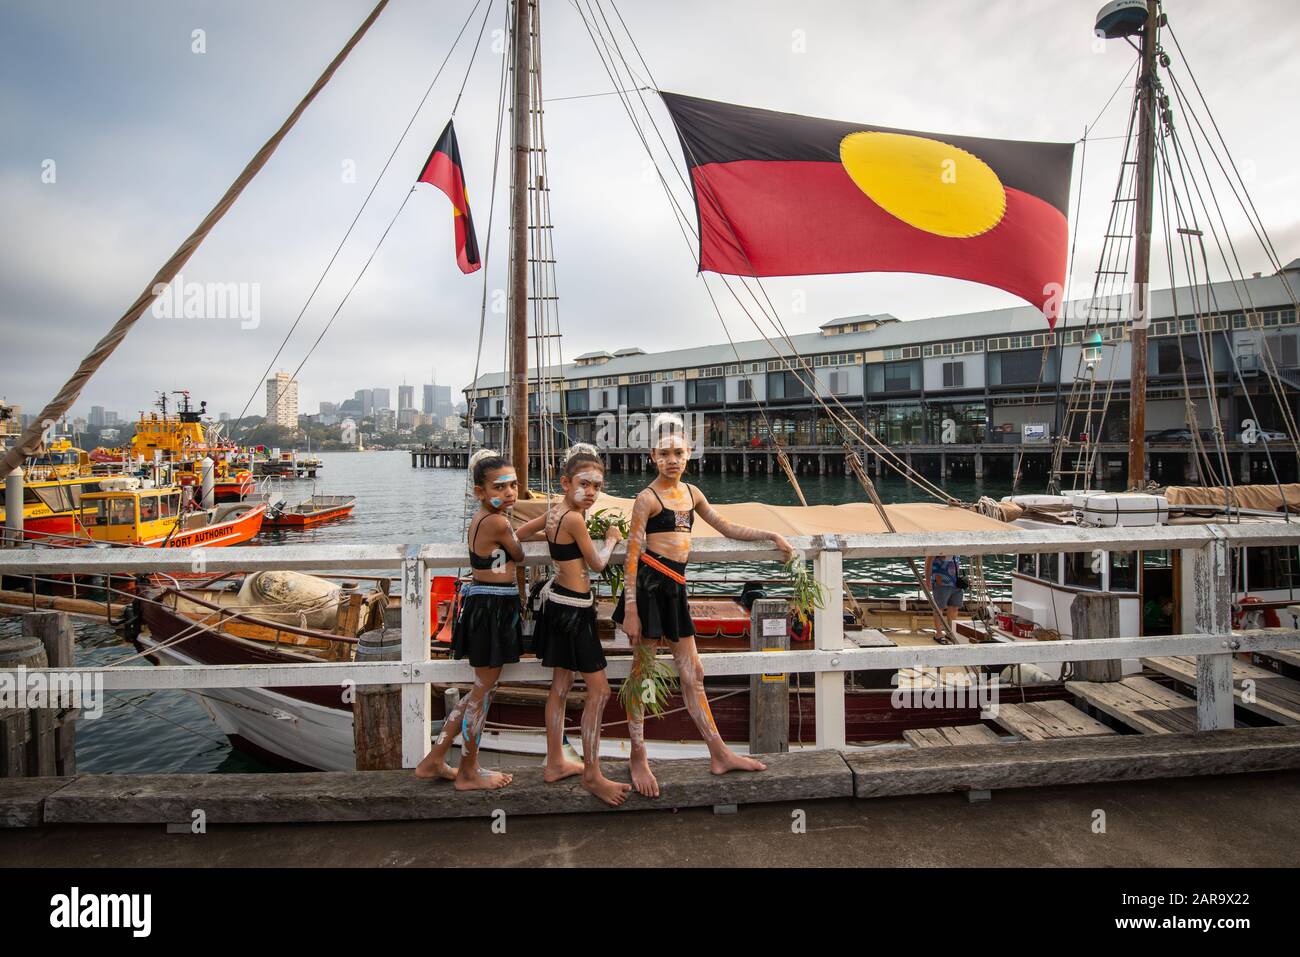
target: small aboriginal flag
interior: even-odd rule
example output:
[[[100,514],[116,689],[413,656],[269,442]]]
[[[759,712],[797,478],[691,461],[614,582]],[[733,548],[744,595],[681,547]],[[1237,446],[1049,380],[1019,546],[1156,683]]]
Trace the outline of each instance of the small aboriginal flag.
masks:
[[[678,132],[692,180],[700,235],[699,269],[734,275],[775,276],[881,271],[922,273],[976,281],[1011,292],[1041,309],[1050,326],[1055,324],[1063,294],[1067,254],[1067,211],[1074,145],[929,134],[807,117],[664,93],[663,98]]]
[[[478,270],[482,265],[469,206],[460,156],[452,121],[449,120],[425,164],[417,182],[426,183],[436,187],[446,194],[454,208],[454,223],[458,265],[462,272],[467,274]]]

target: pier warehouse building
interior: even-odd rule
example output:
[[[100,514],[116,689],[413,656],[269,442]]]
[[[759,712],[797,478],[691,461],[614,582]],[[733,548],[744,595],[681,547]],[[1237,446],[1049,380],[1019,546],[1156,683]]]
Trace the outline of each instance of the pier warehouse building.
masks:
[[[1039,311],[1028,306],[907,321],[885,314],[850,316],[824,322],[816,332],[791,336],[800,356],[816,371],[817,385],[920,471],[931,476],[1010,477],[1019,464],[1026,489],[1047,476],[1053,438],[1067,423],[1066,413],[1085,344],[1093,347],[1094,402],[1106,412],[1093,418],[1092,439],[1100,444],[1096,479],[1126,480],[1130,354],[1126,301],[1069,301],[1055,331],[1049,331]],[[1147,429],[1150,478],[1167,485],[1200,480],[1187,429],[1198,428],[1213,448],[1211,403],[1217,404],[1234,479],[1271,481],[1264,443],[1269,442],[1278,480],[1297,481],[1296,460],[1278,404],[1281,399],[1296,416],[1300,382],[1300,357],[1294,293],[1300,290],[1300,258],[1272,276],[1151,292]],[[762,339],[649,353],[637,348],[588,352],[549,370],[544,384],[530,371],[530,449],[539,446],[539,401],[543,393],[554,441],[596,441],[610,416],[661,411],[691,412],[703,417],[704,457],[694,467],[745,474],[772,470],[771,444],[782,445],[801,474],[842,472],[844,435],[799,379]],[[509,408],[506,375],[492,372],[465,389],[465,396],[488,447],[505,448]],[[644,448],[604,448],[614,470],[645,470]],[[1085,321],[1092,308],[1100,341],[1084,342]],[[868,450],[858,448],[869,468],[880,468]]]

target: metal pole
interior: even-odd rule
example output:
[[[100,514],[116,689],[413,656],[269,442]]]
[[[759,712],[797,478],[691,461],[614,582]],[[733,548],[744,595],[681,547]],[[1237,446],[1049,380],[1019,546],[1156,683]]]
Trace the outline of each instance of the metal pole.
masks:
[[[520,497],[528,497],[528,346],[527,323],[528,299],[528,217],[527,212],[529,159],[530,155],[529,75],[531,42],[528,11],[533,0],[515,0],[513,63],[513,131],[514,153],[511,225],[512,244],[511,267],[511,352],[510,385],[511,460],[519,480]]]
[[[24,513],[23,508],[24,486],[24,470],[20,467],[16,467],[5,478],[5,512],[6,542],[15,547],[24,540]]]
[[[1135,242],[1131,325],[1130,426],[1128,483],[1130,490],[1144,487],[1146,466],[1145,433],[1146,414],[1148,295],[1155,159],[1155,71],[1159,7],[1158,0],[1147,0],[1147,20],[1142,33],[1142,61],[1138,80],[1139,98],[1139,132],[1136,173]]]

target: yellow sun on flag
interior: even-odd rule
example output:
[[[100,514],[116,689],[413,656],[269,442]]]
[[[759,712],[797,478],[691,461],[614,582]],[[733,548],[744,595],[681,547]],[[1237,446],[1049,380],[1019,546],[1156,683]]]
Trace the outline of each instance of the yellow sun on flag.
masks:
[[[909,225],[936,235],[952,238],[968,238],[987,232],[1000,222],[1006,210],[1006,193],[996,173],[978,157],[957,147],[930,138],[906,134],[862,131],[847,135],[840,143],[840,161],[855,184],[882,209]]]

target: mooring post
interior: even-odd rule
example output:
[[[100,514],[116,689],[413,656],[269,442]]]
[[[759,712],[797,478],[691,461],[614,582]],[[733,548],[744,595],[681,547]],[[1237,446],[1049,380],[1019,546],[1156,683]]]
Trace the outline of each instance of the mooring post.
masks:
[[[358,771],[399,769],[403,766],[402,684],[360,685],[354,689],[353,714],[355,766]],[[359,635],[356,651],[356,661],[392,661],[401,659],[402,637],[401,630],[378,628]]]
[[[25,614],[23,618],[23,634],[39,638],[45,649],[49,668],[64,669],[75,667],[75,630],[67,612],[39,611]],[[38,774],[72,775],[76,773],[76,726],[78,711],[74,708],[39,709],[47,713],[38,717],[38,711],[33,711],[34,729],[38,735],[51,734],[54,761],[50,770],[37,770]]]
[[[414,680],[417,665],[429,660],[430,655],[429,576],[427,567],[419,555],[419,545],[407,545],[402,565],[402,614],[401,623],[403,675],[407,679],[402,686],[401,722],[402,726],[402,767],[414,768],[429,750],[431,733],[430,714],[430,684]]]
[[[1231,635],[1231,601],[1229,547],[1221,528],[1209,524],[1208,529],[1216,538],[1200,548],[1182,550],[1181,595],[1193,596],[1191,620],[1185,614],[1181,629],[1185,633],[1223,634],[1223,649],[1221,653],[1198,655],[1197,660],[1197,713],[1199,730],[1231,729],[1234,725],[1234,707],[1232,681],[1232,655],[1235,643]]]
[[[22,467],[17,467],[5,477],[5,507],[6,515],[5,524],[6,530],[5,543],[16,547],[24,538],[24,473]]]
[[[1075,596],[1071,609],[1072,634],[1075,639],[1111,639],[1120,637],[1118,596],[1108,593],[1080,593]],[[1100,659],[1074,662],[1074,675],[1077,680],[1093,682],[1116,682],[1122,679],[1122,664],[1120,659]]]
[[[814,614],[814,639],[817,650],[839,651],[843,649],[843,557],[835,538],[823,536],[820,550],[814,560],[815,579],[822,588],[824,601]],[[814,679],[815,705],[816,745],[818,749],[842,749],[846,743],[845,720],[844,673],[840,671],[818,671]]]
[[[788,675],[781,673],[750,675],[749,748],[750,754],[783,753],[789,751],[789,706]],[[751,611],[750,647],[752,651],[789,651],[789,602],[784,599],[761,598],[754,601]]]

